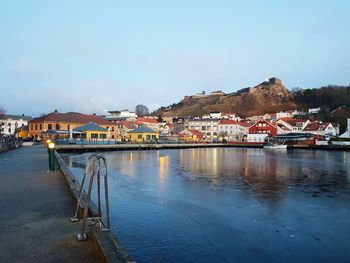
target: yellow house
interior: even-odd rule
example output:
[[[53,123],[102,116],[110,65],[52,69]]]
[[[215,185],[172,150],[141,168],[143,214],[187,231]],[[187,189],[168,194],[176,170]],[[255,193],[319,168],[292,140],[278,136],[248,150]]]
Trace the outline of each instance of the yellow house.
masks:
[[[155,131],[147,127],[141,126],[136,129],[132,130],[126,133],[129,135],[129,139],[133,142],[147,142],[154,141],[158,140],[159,136],[158,132]]]
[[[53,112],[33,119],[28,122],[29,130],[28,137],[41,137],[45,133],[50,133],[50,132],[62,134],[61,137],[69,137],[70,130],[92,122],[108,130],[110,129],[114,129],[114,124],[107,120],[99,116],[86,114],[77,113],[77,112],[60,113],[57,111]]]
[[[91,122],[87,124],[73,129],[74,132],[80,132],[81,138],[88,139],[107,139],[108,130],[107,129],[97,125],[97,124]]]

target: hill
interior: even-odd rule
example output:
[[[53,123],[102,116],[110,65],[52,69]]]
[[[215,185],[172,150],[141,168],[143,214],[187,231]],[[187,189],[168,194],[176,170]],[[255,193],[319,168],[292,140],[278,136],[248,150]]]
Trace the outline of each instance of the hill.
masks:
[[[265,81],[255,87],[242,89],[236,92],[225,94],[221,92],[213,92],[210,94],[200,94],[192,96],[185,96],[183,100],[178,103],[173,104],[167,107],[162,107],[154,112],[155,115],[184,117],[189,116],[201,116],[208,113],[217,111],[235,113],[243,117],[268,113],[284,110],[289,110],[298,108],[299,104],[295,101],[292,93],[288,91],[279,79],[275,78],[270,78],[269,81]]]

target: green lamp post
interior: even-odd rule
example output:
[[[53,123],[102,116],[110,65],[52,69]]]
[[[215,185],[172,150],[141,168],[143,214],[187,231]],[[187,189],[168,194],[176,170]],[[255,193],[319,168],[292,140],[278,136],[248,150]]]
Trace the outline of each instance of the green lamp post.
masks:
[[[51,142],[48,145],[49,161],[49,171],[55,171],[55,157],[54,155],[55,143]]]

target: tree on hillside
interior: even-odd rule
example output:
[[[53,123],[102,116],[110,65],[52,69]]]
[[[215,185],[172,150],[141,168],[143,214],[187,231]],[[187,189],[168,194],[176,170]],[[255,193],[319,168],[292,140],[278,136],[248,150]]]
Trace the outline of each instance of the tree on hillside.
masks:
[[[149,114],[149,110],[147,106],[140,104],[136,106],[135,111],[135,112],[137,116],[141,116],[148,115]]]

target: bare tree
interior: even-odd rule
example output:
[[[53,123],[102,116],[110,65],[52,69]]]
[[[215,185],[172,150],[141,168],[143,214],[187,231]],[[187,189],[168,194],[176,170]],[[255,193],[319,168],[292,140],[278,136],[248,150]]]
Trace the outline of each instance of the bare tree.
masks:
[[[148,115],[149,114],[149,110],[147,106],[140,104],[136,106],[135,111],[135,112],[137,116],[141,116]]]

